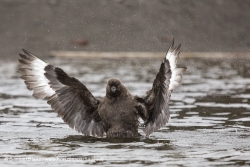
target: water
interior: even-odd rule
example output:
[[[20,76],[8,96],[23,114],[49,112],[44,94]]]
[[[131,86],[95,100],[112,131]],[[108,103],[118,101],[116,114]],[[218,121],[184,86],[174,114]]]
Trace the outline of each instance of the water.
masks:
[[[126,166],[175,166],[233,166],[250,165],[250,107],[249,103],[250,95],[250,75],[248,59],[231,59],[227,60],[219,59],[214,60],[204,59],[181,59],[179,64],[189,68],[184,77],[182,85],[174,92],[171,98],[171,119],[167,125],[147,138],[143,136],[135,139],[113,139],[85,137],[71,129],[57,116],[43,100],[37,100],[33,98],[16,71],[17,67],[17,62],[0,62],[0,162],[1,166],[44,166],[48,164],[55,166],[81,166],[85,165]],[[95,96],[104,96],[106,81],[112,77],[120,78],[133,94],[142,95],[150,89],[160,64],[161,59],[118,59],[114,60],[104,59],[100,60],[94,59],[88,60],[50,59],[49,62],[64,69],[69,74],[76,77],[84,83]]]

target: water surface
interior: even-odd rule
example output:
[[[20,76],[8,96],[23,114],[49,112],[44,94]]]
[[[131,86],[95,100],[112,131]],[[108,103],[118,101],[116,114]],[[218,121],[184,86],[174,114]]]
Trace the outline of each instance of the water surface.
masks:
[[[0,62],[0,160],[1,166],[44,166],[48,164],[56,166],[81,166],[85,165],[126,166],[176,166],[233,166],[250,165],[250,107],[249,103],[250,93],[250,75],[248,59],[218,59],[214,60],[204,59],[180,59],[180,66],[187,66],[189,71],[184,75],[182,85],[172,94],[170,107],[171,119],[167,125],[146,138],[141,129],[139,131],[143,134],[140,138],[132,139],[113,139],[86,137],[69,128],[50,108],[45,101],[34,99],[26,88],[17,71],[17,62]],[[118,59],[114,60],[106,59],[79,59],[75,60],[67,59],[50,59],[49,62],[64,69],[69,75],[74,76],[84,83],[95,96],[104,96],[106,83],[109,78],[114,77],[120,78],[133,94],[144,95],[146,91],[150,89],[160,64],[161,59]]]

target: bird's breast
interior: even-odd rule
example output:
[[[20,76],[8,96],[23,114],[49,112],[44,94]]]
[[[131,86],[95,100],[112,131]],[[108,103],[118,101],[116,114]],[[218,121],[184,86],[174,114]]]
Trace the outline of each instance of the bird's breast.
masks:
[[[138,124],[138,116],[136,112],[135,111],[135,103],[131,100],[124,100],[120,101],[116,101],[115,103],[104,102],[98,110],[105,129],[108,135],[109,134],[123,134],[129,132],[127,133],[137,134]]]

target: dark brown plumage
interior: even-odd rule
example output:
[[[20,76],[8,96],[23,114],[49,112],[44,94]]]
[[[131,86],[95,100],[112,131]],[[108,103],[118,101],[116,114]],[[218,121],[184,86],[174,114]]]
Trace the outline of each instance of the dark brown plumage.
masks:
[[[29,90],[33,90],[33,96],[36,98],[45,99],[51,107],[70,127],[87,136],[95,136],[120,137],[126,138],[138,136],[138,120],[140,116],[145,121],[145,127],[144,131],[147,136],[167,123],[169,119],[169,102],[172,91],[178,86],[181,81],[182,75],[185,72],[186,68],[176,68],[176,63],[180,50],[180,45],[174,48],[174,42],[172,42],[168,52],[153,83],[152,90],[148,91],[145,97],[133,96],[122,83],[119,79],[109,78],[106,89],[106,96],[100,99],[95,98],[87,88],[87,87],[74,77],[70,77],[61,69],[48,64],[38,58],[31,53],[23,49],[24,54],[20,54],[20,66],[21,78],[24,79],[26,85]]]

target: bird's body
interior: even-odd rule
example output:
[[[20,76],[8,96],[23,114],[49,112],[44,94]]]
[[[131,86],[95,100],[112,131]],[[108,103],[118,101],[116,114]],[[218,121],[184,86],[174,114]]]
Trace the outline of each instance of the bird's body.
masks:
[[[108,137],[120,137],[118,136],[127,137],[134,137],[138,135],[138,127],[139,123],[138,121],[139,117],[136,110],[135,106],[139,104],[136,103],[138,103],[131,94],[125,94],[127,95],[117,97],[119,98],[114,98],[108,99],[110,98],[104,97],[101,101],[101,103],[98,108],[101,120],[103,120],[104,131],[105,129],[107,136]]]
[[[46,63],[24,49],[24,54],[20,54],[20,66],[21,78],[24,79],[28,89],[34,91],[33,94],[34,97],[47,100],[47,102],[51,107],[70,127],[87,136],[100,136],[128,138],[138,136],[139,117],[143,119],[145,124],[144,132],[145,132],[147,136],[167,123],[169,119],[169,102],[172,91],[178,86],[181,81],[182,75],[185,72],[186,68],[176,68],[176,62],[179,54],[180,45],[174,48],[174,42],[172,42],[168,52],[153,83],[152,89],[143,97],[133,96],[119,79],[112,78],[108,80],[106,88],[106,96],[100,99],[93,96],[86,86],[76,79],[76,78],[68,76],[61,68],[55,67]]]

